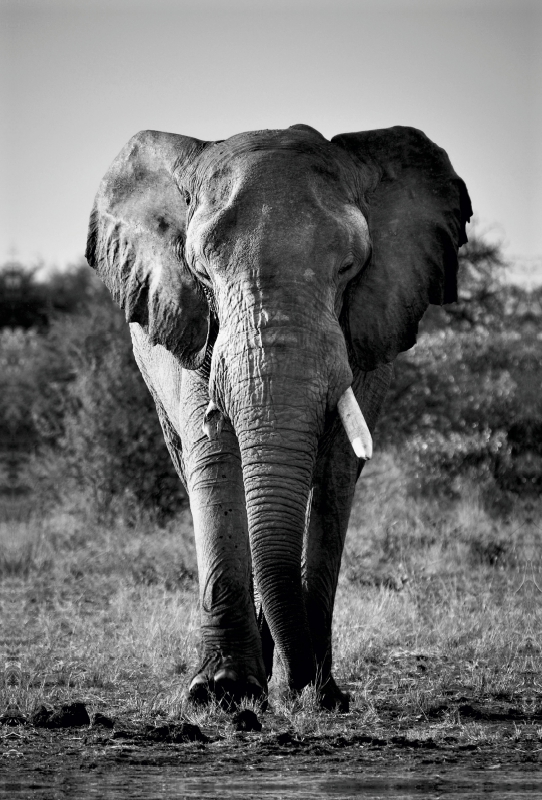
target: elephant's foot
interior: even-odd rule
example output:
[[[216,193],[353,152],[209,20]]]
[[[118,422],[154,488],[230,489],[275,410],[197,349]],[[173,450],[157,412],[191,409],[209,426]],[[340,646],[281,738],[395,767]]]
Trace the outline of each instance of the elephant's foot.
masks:
[[[349,711],[350,703],[350,695],[340,690],[331,674],[326,682],[318,687],[318,696],[321,707],[330,711],[337,711],[341,713],[345,713]]]
[[[220,651],[216,651],[205,660],[202,666],[191,681],[188,691],[189,698],[194,702],[200,704],[206,704],[215,699],[227,710],[235,707],[244,699],[257,700],[266,705],[267,687],[260,682],[257,677],[247,672],[232,657],[224,656]]]

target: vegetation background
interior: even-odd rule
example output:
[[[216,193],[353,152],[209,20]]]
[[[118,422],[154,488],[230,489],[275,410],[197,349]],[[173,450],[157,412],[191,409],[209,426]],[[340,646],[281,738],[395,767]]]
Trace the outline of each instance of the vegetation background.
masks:
[[[152,402],[132,357],[128,327],[98,278],[82,263],[62,272],[40,268],[28,269],[13,261],[0,270],[0,492],[7,509],[20,497],[19,513],[37,505],[41,511],[74,501],[96,516],[123,514],[133,518],[142,512],[152,513],[160,524],[175,515],[187,501],[168,456]],[[460,303],[440,308],[431,306],[421,324],[418,345],[396,361],[394,383],[378,426],[376,449],[392,451],[404,468],[410,495],[458,497],[468,484],[475,485],[495,513],[507,514],[518,495],[532,495],[541,489],[542,427],[542,366],[540,333],[542,289],[529,290],[504,281],[505,267],[498,247],[475,234],[460,253]]]
[[[478,743],[491,735],[479,723],[460,724],[458,707],[465,716],[465,696],[485,704],[517,699],[521,719],[536,719],[532,676],[538,674],[540,615],[540,498],[542,482],[542,289],[508,283],[500,248],[475,233],[460,253],[460,301],[452,306],[430,308],[422,321],[417,346],[396,360],[395,378],[375,436],[375,455],[359,483],[344,555],[334,622],[334,656],[337,678],[353,692],[355,725],[390,732],[414,725],[412,736],[441,736],[460,735]],[[196,563],[187,498],[171,464],[151,398],[136,367],[125,320],[94,273],[83,263],[63,272],[9,262],[0,271],[0,603],[11,672],[3,690],[3,703],[25,715],[41,704],[81,698],[92,709],[149,721],[186,714],[208,726],[220,711],[188,712],[183,691],[199,660]],[[301,708],[275,699],[272,707],[280,712],[277,727],[293,726],[297,734],[331,729],[309,697]]]

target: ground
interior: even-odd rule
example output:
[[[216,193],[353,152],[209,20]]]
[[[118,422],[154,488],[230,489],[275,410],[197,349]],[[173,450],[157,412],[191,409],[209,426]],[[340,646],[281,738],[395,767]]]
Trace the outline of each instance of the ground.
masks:
[[[343,560],[334,624],[334,657],[336,680],[353,695],[349,714],[321,712],[312,690],[295,699],[286,694],[277,662],[267,711],[251,706],[263,730],[251,730],[224,709],[191,707],[184,694],[198,659],[197,590],[189,512],[160,528],[148,519],[94,519],[75,498],[73,507],[0,524],[0,605],[5,662],[0,733],[0,780],[9,796],[40,798],[71,796],[121,796],[164,797],[177,787],[188,797],[314,796],[316,791],[333,796],[381,795],[508,793],[515,797],[541,791],[542,689],[540,665],[540,516],[533,503],[511,502],[507,513],[494,514],[483,497],[470,490],[448,501],[409,496],[392,461],[383,461],[360,487]]]
[[[104,786],[124,797],[127,786],[137,786],[143,797],[167,796],[156,792],[163,785],[175,796],[175,787],[182,785],[185,796],[278,796],[310,796],[310,790],[343,797],[382,792],[432,792],[461,794],[504,790],[505,785],[514,798],[521,796],[520,791],[541,791],[539,720],[526,719],[520,709],[507,702],[477,704],[458,697],[449,699],[446,708],[436,709],[434,720],[423,714],[413,721],[410,710],[398,704],[379,712],[378,721],[368,725],[365,713],[356,710],[348,715],[329,715],[320,723],[326,732],[299,735],[291,725],[285,730],[283,717],[270,712],[263,716],[263,732],[234,732],[231,722],[201,728],[211,740],[205,743],[160,743],[149,739],[150,731],[138,726],[110,730],[91,728],[50,731],[26,727],[10,728],[12,751],[9,759],[3,758],[4,779],[33,789],[32,797],[52,797],[46,793],[54,787],[75,790],[83,797],[90,774],[93,785]]]

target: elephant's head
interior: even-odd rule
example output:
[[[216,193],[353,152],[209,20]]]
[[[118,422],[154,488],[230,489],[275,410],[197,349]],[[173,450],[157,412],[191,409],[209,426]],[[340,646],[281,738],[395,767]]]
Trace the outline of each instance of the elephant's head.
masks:
[[[295,631],[282,632],[281,591],[291,609],[299,599],[302,534],[318,442],[327,420],[352,384],[353,372],[372,370],[414,345],[418,323],[429,303],[447,303],[456,299],[457,248],[466,241],[464,227],[472,212],[466,188],[453,170],[445,152],[415,129],[401,127],[338,136],[329,141],[307,125],[282,130],[245,133],[220,142],[205,142],[171,134],[144,131],[133,138],[116,159],[101,185],[92,214],[87,255],[132,323],[141,325],[152,341],[169,349],[185,368],[209,370],[209,399],[232,423],[239,440],[255,569],[272,631],[284,653],[299,646]],[[304,685],[312,667],[308,662],[291,677],[294,684]],[[273,549],[263,542],[275,536]]]

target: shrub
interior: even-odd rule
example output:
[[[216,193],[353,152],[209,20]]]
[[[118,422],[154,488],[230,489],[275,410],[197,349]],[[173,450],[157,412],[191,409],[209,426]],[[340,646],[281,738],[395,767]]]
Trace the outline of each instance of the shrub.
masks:
[[[447,435],[434,431],[413,436],[409,441],[409,453],[413,469],[410,480],[410,491],[416,494],[429,495],[442,495],[457,499],[462,493],[465,483],[474,483],[479,489],[484,489],[493,483],[496,464],[500,454],[507,448],[506,437],[503,433],[493,434],[487,430],[480,433],[463,434],[454,432]]]
[[[0,471],[4,494],[14,495],[26,486],[33,486],[36,500],[44,507],[77,495],[89,494],[95,513],[103,514],[122,507],[123,513],[138,514],[140,509],[154,510],[160,520],[165,520],[185,504],[186,496],[167,451],[153,401],[134,361],[128,328],[121,313],[114,305],[105,289],[88,268],[79,268],[72,273],[53,274],[47,283],[32,290],[34,321],[20,312],[17,303],[24,306],[24,297],[11,290],[9,309],[4,315],[0,332],[0,355],[4,368],[0,373],[0,434],[1,438]],[[27,276],[17,283],[11,266],[12,285],[24,291],[28,284]]]
[[[55,485],[59,492],[88,489],[91,493],[94,506],[99,513],[133,507],[134,514],[138,508],[153,509],[162,521],[176,512],[185,504],[186,496],[167,451],[153,401],[134,361],[128,330],[120,313],[108,303],[91,308],[91,313],[52,322],[48,344],[63,350],[68,383],[49,386],[54,397],[49,397],[38,418],[38,425],[45,440],[54,427],[50,424],[51,406],[60,416],[56,429],[61,431],[41,457],[42,466],[52,455],[56,465]]]

